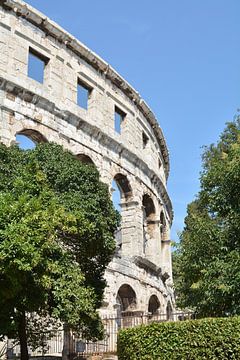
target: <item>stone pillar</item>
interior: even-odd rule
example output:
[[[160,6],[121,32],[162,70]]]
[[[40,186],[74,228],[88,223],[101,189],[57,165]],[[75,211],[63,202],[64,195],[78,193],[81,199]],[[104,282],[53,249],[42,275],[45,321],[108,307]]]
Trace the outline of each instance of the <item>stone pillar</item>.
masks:
[[[172,280],[172,269],[171,252],[171,240],[162,240],[162,262],[161,260],[162,266],[162,270],[163,274],[169,274],[169,276]]]
[[[121,251],[122,255],[130,256],[134,255],[138,255],[140,251],[139,234],[140,230],[138,227],[139,223],[135,220],[138,218],[137,216],[139,204],[137,201],[126,201],[121,204],[122,211],[121,212],[122,219],[121,224],[121,229],[122,247]]]
[[[146,250],[146,256],[148,260],[149,260],[158,266],[160,266],[161,262],[161,244],[160,237],[159,224],[159,220],[152,220],[150,224],[152,228],[151,230],[151,234],[148,234],[148,242]]]
[[[6,145],[6,146],[10,146],[12,141],[15,140],[11,138],[10,126],[14,118],[14,112],[10,111],[8,111],[5,109],[1,109],[0,112],[0,142]]]

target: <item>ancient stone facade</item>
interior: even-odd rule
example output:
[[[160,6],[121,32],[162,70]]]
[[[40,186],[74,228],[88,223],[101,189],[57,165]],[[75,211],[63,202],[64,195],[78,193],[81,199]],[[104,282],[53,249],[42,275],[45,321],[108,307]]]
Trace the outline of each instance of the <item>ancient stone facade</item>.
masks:
[[[171,251],[169,233],[173,215],[171,202],[167,193],[166,186],[169,170],[169,157],[164,137],[152,111],[136,91],[108,64],[81,43],[44,15],[20,0],[0,0],[0,141],[7,145],[14,144],[17,134],[24,134],[35,142],[49,141],[61,144],[79,157],[80,161],[94,163],[100,173],[102,181],[108,184],[111,192],[112,179],[116,181],[121,193],[122,224],[118,233],[116,254],[106,270],[107,287],[101,312],[103,316],[109,314],[116,315],[120,312],[132,312],[171,313],[174,306],[172,291]],[[41,79],[34,79],[35,75],[31,75],[31,57],[41,65],[38,71]],[[85,103],[81,97],[85,95]]]

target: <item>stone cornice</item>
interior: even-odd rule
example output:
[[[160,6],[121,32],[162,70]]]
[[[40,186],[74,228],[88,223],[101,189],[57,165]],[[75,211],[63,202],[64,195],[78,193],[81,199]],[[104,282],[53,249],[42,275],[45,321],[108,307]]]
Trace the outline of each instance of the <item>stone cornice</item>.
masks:
[[[118,142],[95,125],[90,124],[86,119],[81,118],[68,110],[61,109],[51,100],[33,92],[16,83],[5,78],[0,75],[0,89],[12,94],[27,102],[34,103],[34,105],[39,107],[70,123],[88,134],[94,137],[103,145],[118,152],[119,156],[123,157],[140,169],[144,173],[145,173],[157,189],[165,203],[170,220],[172,221],[173,217],[173,213],[171,201],[168,195],[167,191],[163,182],[153,170],[151,170],[145,162],[121,143]],[[71,139],[69,140],[77,141],[77,139]],[[8,110],[14,111],[14,109],[12,108]]]
[[[136,256],[132,258],[134,263],[140,267],[144,268],[146,271],[150,271],[149,270],[157,276],[161,276],[162,272],[162,271],[161,267],[159,267],[155,264],[146,258],[141,256]]]
[[[50,19],[26,3],[20,0],[0,0],[0,5],[13,12],[35,25],[47,34],[57,39],[60,43],[64,43],[66,47],[75,53],[94,68],[98,70],[102,74],[121,90],[125,94],[129,97],[129,99],[133,102],[148,121],[154,132],[161,150],[164,162],[164,166],[166,173],[166,178],[168,177],[169,171],[169,154],[163,133],[154,114],[146,103],[141,97],[139,93],[123,78],[106,62],[83,44]]]
[[[123,274],[135,280],[141,281],[137,275],[136,277],[135,269],[137,270],[142,268],[143,270],[148,271],[153,269],[151,269],[146,267],[146,268],[139,266],[138,262],[136,263],[133,258],[124,256],[126,257],[117,258],[119,257],[114,257],[112,262],[108,265],[107,270],[107,271],[112,273],[114,274],[116,273]],[[162,279],[162,277],[159,271],[157,272],[152,271],[152,276],[153,276],[151,280],[143,280],[142,282],[151,286],[162,293],[165,298],[167,295],[166,287]],[[154,268],[154,264],[150,262],[152,267]]]

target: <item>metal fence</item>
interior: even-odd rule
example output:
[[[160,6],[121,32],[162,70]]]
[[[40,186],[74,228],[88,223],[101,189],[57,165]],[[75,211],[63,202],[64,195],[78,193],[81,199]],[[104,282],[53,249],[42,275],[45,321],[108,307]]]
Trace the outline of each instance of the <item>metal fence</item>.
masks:
[[[142,324],[148,324],[154,322],[179,321],[194,319],[195,315],[191,312],[187,313],[180,312],[172,313],[169,317],[169,314],[154,314],[156,315],[140,313],[124,312],[121,317],[103,317],[102,320],[104,326],[105,332],[105,337],[103,341],[93,342],[86,342],[81,339],[77,338],[77,337],[73,339],[73,344],[72,348],[74,353],[78,355],[82,355],[96,353],[94,354],[109,353],[115,353],[117,349],[117,336],[120,329],[129,328],[135,327]]]
[[[102,318],[105,331],[105,336],[103,340],[93,342],[84,340],[70,331],[63,331],[63,329],[56,331],[50,340],[47,340],[48,333],[46,333],[46,341],[43,342],[47,344],[42,347],[39,347],[36,351],[29,350],[30,357],[62,357],[63,348],[66,354],[67,352],[68,358],[80,358],[90,354],[99,355],[106,353],[116,353],[117,347],[117,335],[120,329],[131,328],[143,324],[148,324],[154,322],[179,321],[194,319],[195,317],[193,313],[179,312],[168,314],[145,314],[141,312],[136,313],[130,312],[124,312],[121,317],[107,316]],[[18,345],[14,346],[10,339],[7,343],[7,359],[13,359],[20,356],[20,349]],[[41,335],[44,340],[44,334]]]

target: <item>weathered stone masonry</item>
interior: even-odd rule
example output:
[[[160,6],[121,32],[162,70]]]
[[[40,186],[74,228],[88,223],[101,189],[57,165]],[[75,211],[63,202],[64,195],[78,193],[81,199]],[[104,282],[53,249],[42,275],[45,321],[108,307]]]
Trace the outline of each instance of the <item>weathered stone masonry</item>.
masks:
[[[79,161],[92,161],[98,169],[102,180],[108,184],[111,192],[111,183],[114,178],[121,192],[122,221],[120,238],[115,256],[106,271],[107,286],[101,314],[114,314],[124,311],[139,312],[165,313],[173,308],[171,257],[169,233],[173,215],[171,202],[167,193],[166,184],[169,171],[169,157],[164,137],[152,111],[136,91],[108,64],[81,43],[44,15],[20,0],[0,0],[0,141],[8,146],[16,141],[16,134],[24,134],[35,142],[49,141],[61,144],[79,157]],[[29,52],[35,52],[44,62],[43,84],[28,76]],[[77,83],[83,84],[88,90],[88,104],[87,110],[77,104]],[[122,113],[121,129],[120,133],[114,130],[114,115],[116,111]]]

